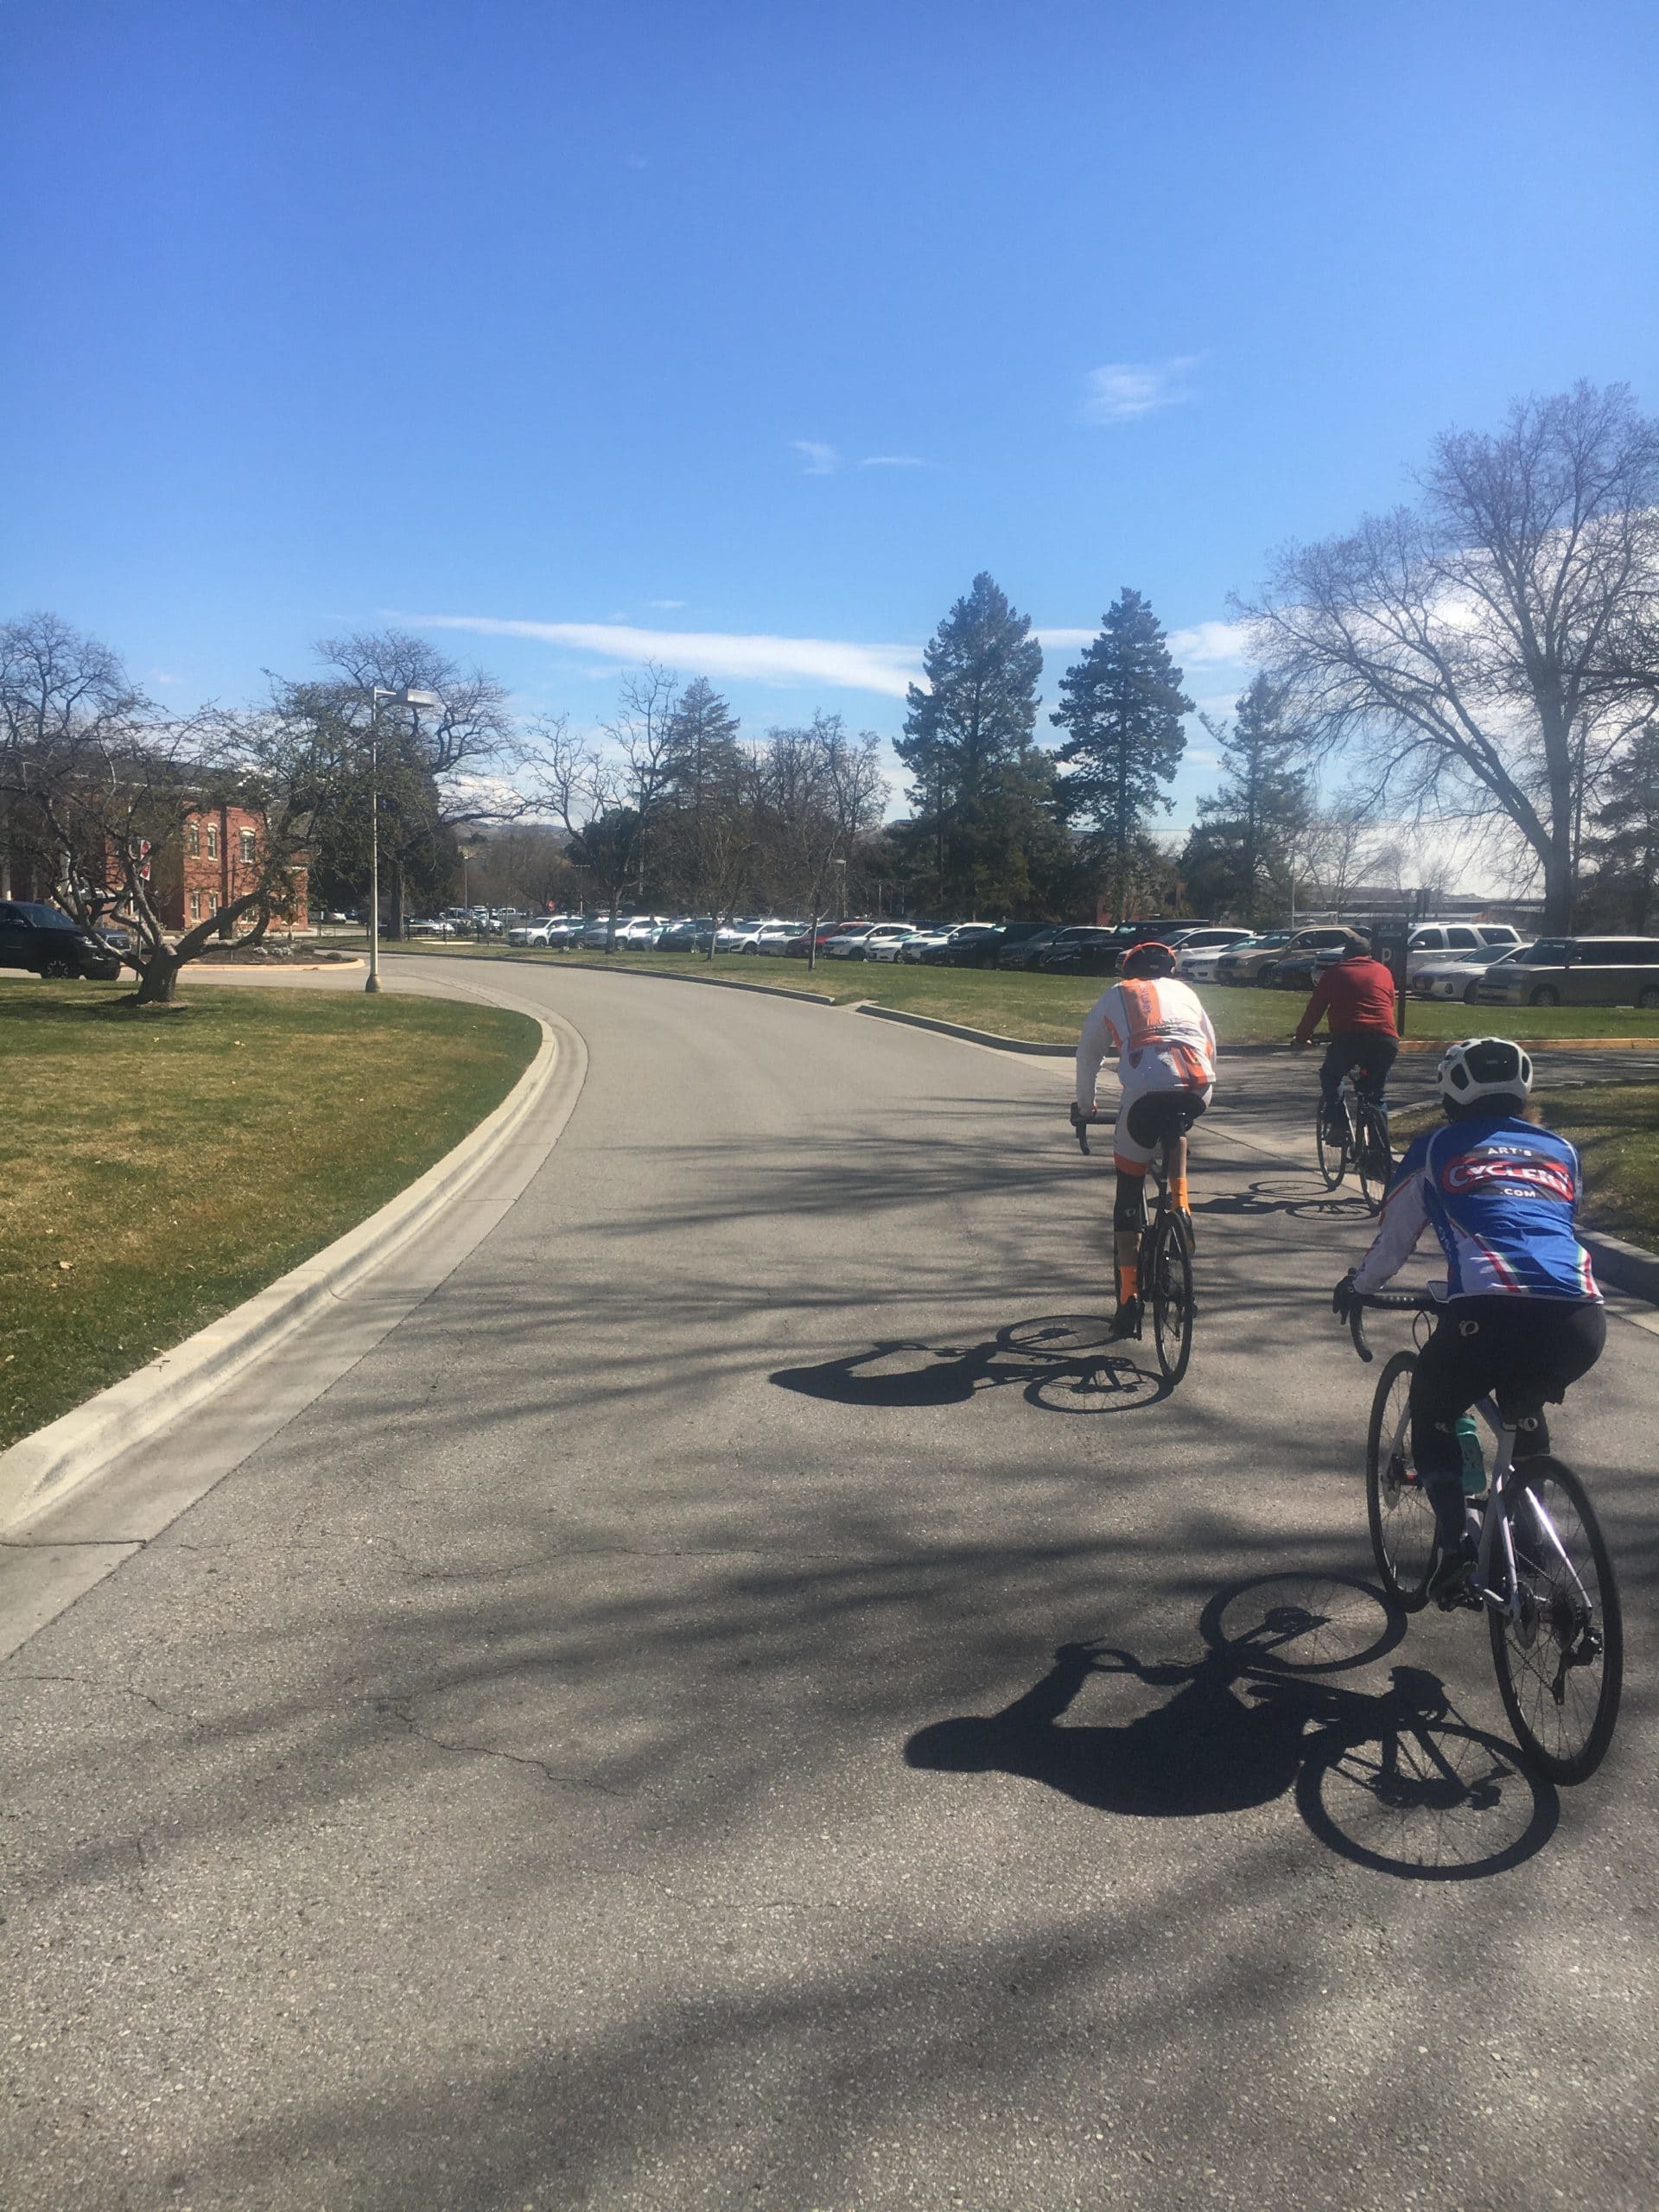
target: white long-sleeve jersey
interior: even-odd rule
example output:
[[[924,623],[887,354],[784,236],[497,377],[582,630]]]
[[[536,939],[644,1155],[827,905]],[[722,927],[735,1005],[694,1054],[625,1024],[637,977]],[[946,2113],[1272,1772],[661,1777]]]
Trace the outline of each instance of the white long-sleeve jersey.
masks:
[[[1099,1070],[1109,1051],[1118,1056],[1117,1072],[1125,1105],[1147,1091],[1188,1088],[1202,1089],[1207,1100],[1214,1084],[1217,1042],[1212,1025],[1194,990],[1173,977],[1121,982],[1107,990],[1086,1015],[1081,1032],[1076,1065],[1076,1101],[1082,1111],[1093,1111]]]

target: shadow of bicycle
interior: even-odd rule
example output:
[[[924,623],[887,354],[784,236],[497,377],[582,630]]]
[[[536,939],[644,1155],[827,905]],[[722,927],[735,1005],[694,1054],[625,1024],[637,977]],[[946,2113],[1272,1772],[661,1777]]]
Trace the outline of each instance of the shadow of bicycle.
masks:
[[[1370,1211],[1352,1176],[1333,1192],[1319,1186],[1309,1192],[1306,1177],[1258,1178],[1243,1187],[1202,1199],[1193,1205],[1194,1214],[1249,1218],[1279,1214],[1298,1220],[1320,1221],[1361,1218]]]
[[[1323,1844],[1358,1866],[1406,1879],[1453,1882],[1498,1875],[1535,1855],[1555,1828],[1560,1806],[1552,1786],[1527,1770],[1515,1750],[1460,1719],[1441,1680],[1421,1668],[1395,1666],[1387,1689],[1364,1690],[1330,1678],[1375,1664],[1400,1642],[1405,1621],[1372,1586],[1349,1578],[1285,1573],[1230,1585],[1211,1597],[1198,1624],[1205,1650],[1195,1659],[1150,1663],[1104,1641],[1063,1644],[1044,1677],[999,1713],[943,1719],[917,1731],[904,1746],[912,1768],[955,1773],[1005,1772],[1036,1782],[1097,1811],[1138,1818],[1195,1817],[1242,1812],[1291,1793],[1308,1828]],[[1060,1724],[1085,1684],[1092,1675],[1121,1675],[1172,1694],[1160,1704],[1120,1725]]]
[[[938,1346],[907,1339],[887,1339],[833,1360],[774,1371],[768,1378],[774,1385],[802,1395],[855,1407],[915,1408],[966,1403],[983,1390],[1017,1386],[1033,1407],[1069,1414],[1100,1414],[1137,1410],[1169,1395],[1149,1343],[1111,1341],[1104,1316],[1050,1315],[1009,1324],[989,1340],[964,1347]]]

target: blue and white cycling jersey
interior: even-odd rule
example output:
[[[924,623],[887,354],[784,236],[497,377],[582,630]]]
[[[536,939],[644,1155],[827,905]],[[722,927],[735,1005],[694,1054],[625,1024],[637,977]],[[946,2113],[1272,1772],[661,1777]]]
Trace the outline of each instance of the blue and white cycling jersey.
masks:
[[[1400,1163],[1385,1198],[1377,1236],[1355,1274],[1356,1289],[1375,1291],[1397,1273],[1428,1225],[1433,1226],[1448,1262],[1447,1299],[1500,1295],[1585,1301],[1600,1299],[1588,1255],[1573,1233],[1583,1184],[1577,1154],[1565,1138],[1506,1114],[1495,1114],[1441,1126],[1414,1139]]]

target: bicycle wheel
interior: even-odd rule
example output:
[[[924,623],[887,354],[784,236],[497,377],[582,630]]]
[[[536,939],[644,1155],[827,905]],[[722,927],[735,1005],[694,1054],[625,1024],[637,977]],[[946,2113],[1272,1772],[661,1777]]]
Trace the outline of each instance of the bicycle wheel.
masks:
[[[1157,1357],[1167,1384],[1173,1389],[1183,1377],[1190,1358],[1193,1324],[1193,1287],[1191,1259],[1183,1231],[1174,1219],[1167,1216],[1154,1228],[1149,1243],[1150,1300]]]
[[[1584,1781],[1600,1764],[1612,1737],[1622,1689],[1622,1613],[1611,1558],[1583,1484],[1571,1469],[1549,1456],[1522,1462],[1511,1477],[1505,1511],[1514,1548],[1520,1603],[1518,1618],[1494,1610],[1488,1614],[1492,1654],[1503,1703],[1523,1751],[1556,1783]]]
[[[1394,1355],[1384,1369],[1375,1394],[1368,1433],[1366,1470],[1367,1510],[1375,1560],[1385,1588],[1406,1611],[1416,1611],[1425,1604],[1435,1547],[1435,1523],[1432,1506],[1411,1469],[1408,1453],[1408,1427],[1402,1427],[1418,1355],[1403,1350]]]
[[[1394,1162],[1386,1129],[1376,1110],[1366,1107],[1361,1110],[1355,1147],[1361,1193],[1368,1209],[1373,1215],[1380,1211],[1393,1173]]]
[[[1316,1113],[1316,1138],[1319,1171],[1325,1187],[1333,1191],[1340,1185],[1347,1168],[1349,1154],[1345,1134],[1346,1116],[1344,1112],[1344,1135],[1341,1142],[1327,1133],[1325,1108],[1322,1098]]]

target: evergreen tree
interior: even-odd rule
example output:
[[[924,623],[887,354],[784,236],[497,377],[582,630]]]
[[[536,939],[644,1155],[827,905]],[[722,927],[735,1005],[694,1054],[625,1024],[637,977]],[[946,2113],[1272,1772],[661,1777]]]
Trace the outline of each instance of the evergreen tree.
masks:
[[[1599,910],[1611,921],[1639,932],[1647,933],[1659,907],[1659,718],[1647,721],[1605,776],[1605,800],[1594,817],[1595,829],[1586,841],[1586,854],[1594,861],[1595,874],[1581,894],[1581,905],[1593,912]]]
[[[1060,702],[1051,719],[1069,734],[1058,753],[1067,770],[1060,783],[1061,803],[1069,816],[1092,832],[1109,897],[1121,914],[1145,868],[1151,814],[1172,805],[1167,792],[1185,749],[1182,716],[1194,709],[1180,689],[1183,671],[1173,663],[1161,627],[1142,595],[1127,588],[1106,613],[1100,632],[1060,683]]]
[[[657,871],[658,879],[689,900],[695,912],[708,912],[715,879],[719,874],[740,781],[739,723],[726,700],[702,677],[693,680],[673,702],[666,721],[666,749],[664,767],[664,817],[658,834]]]
[[[1033,742],[1043,656],[1026,617],[1016,613],[991,576],[982,572],[938,626],[924,653],[927,688],[909,688],[905,731],[894,748],[912,778],[910,798],[915,810],[918,872],[929,902],[944,908],[1014,907],[1027,903],[1033,895],[1033,858],[1051,830],[1050,764]]]
[[[1265,675],[1259,675],[1239,699],[1230,727],[1204,717],[1204,727],[1220,749],[1224,765],[1217,793],[1200,802],[1183,863],[1191,897],[1198,911],[1260,924],[1268,919],[1281,899],[1295,842],[1308,823],[1310,810],[1306,772],[1298,764],[1305,745],[1300,729],[1286,721],[1284,693]]]

